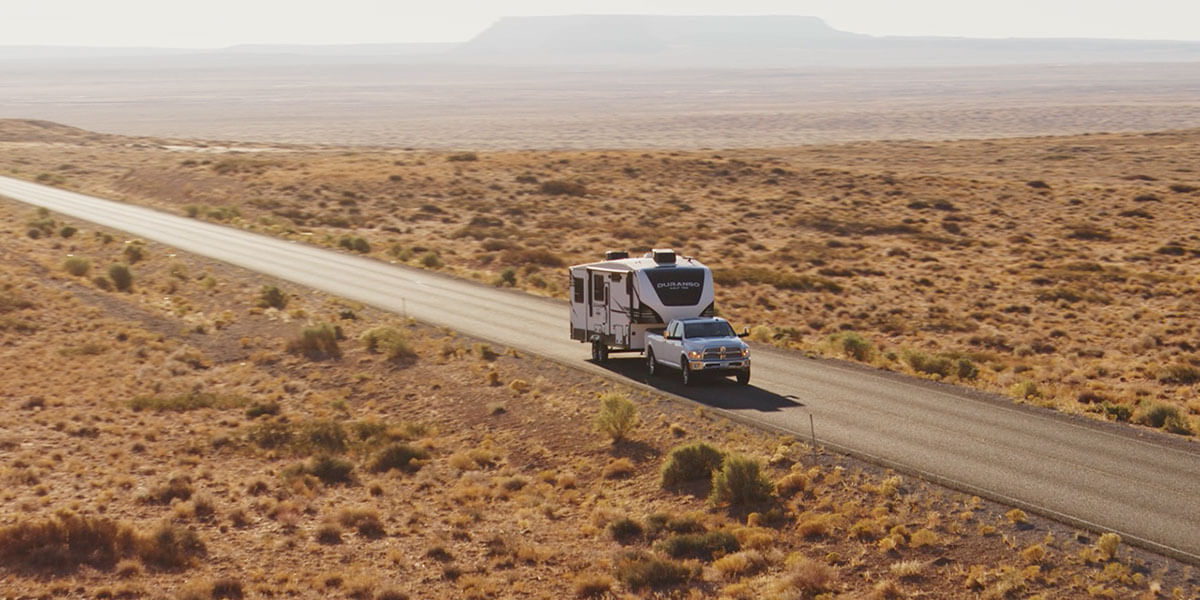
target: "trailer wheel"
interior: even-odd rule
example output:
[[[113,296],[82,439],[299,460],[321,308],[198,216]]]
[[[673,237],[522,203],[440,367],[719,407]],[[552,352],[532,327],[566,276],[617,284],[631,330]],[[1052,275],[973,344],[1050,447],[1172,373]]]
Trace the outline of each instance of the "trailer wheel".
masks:
[[[647,368],[648,375],[652,377],[658,374],[657,371],[657,362],[654,355],[653,350],[648,348],[646,352]]]
[[[693,378],[690,367],[686,357],[681,357],[681,365],[680,369],[681,373],[681,381],[684,386],[690,386]]]
[[[736,378],[737,382],[741,385],[748,385],[750,380],[751,372],[748,366],[744,371],[737,373]]]

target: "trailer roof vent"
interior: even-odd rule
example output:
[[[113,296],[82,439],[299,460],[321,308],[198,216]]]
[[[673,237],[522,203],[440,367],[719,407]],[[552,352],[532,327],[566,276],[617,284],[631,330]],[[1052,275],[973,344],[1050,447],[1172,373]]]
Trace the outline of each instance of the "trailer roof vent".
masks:
[[[655,262],[660,265],[664,265],[668,264],[672,265],[676,263],[676,253],[671,249],[652,249],[652,257]]]
[[[607,250],[604,256],[605,260],[614,260],[625,259],[629,257],[629,252],[622,250]]]

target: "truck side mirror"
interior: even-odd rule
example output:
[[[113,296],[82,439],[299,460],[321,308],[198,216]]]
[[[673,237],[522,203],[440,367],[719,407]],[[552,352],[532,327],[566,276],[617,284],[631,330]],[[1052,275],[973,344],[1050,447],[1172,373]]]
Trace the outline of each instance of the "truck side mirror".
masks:
[[[750,331],[748,327],[744,327],[742,332],[736,335],[740,338],[743,337],[747,337],[750,333]]]

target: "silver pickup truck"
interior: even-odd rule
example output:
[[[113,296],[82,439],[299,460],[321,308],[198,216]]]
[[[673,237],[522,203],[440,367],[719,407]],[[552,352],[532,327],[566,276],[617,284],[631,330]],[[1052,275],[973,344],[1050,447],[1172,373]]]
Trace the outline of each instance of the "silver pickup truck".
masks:
[[[690,385],[699,375],[735,376],[739,384],[747,385],[750,379],[750,363],[749,348],[741,339],[746,333],[736,334],[728,322],[718,317],[698,317],[670,321],[663,334],[646,334],[646,359],[648,372],[651,376],[658,374],[660,367],[665,366],[680,370],[683,384]]]

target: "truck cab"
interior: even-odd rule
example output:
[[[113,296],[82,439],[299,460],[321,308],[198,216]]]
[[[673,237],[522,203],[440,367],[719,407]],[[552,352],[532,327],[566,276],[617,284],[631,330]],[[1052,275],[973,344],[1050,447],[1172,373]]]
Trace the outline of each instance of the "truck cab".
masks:
[[[663,366],[679,370],[682,382],[686,385],[693,383],[698,376],[735,376],[739,384],[745,385],[749,383],[751,366],[749,348],[741,339],[747,333],[737,334],[726,320],[718,317],[698,317],[671,320],[662,333],[649,333],[646,337],[646,365],[650,375],[657,375]]]

